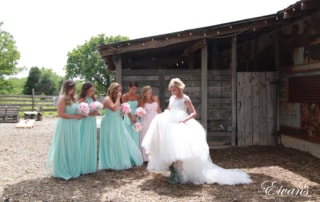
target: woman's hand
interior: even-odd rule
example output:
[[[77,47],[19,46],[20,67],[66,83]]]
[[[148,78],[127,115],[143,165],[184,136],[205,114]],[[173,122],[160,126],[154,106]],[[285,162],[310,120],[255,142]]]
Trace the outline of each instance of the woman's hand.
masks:
[[[180,123],[184,123],[188,120],[182,120],[180,121],[178,122]]]
[[[84,115],[80,114],[75,114],[75,119],[79,120],[83,118],[84,117],[86,117]]]
[[[122,95],[121,91],[120,93],[119,91],[117,94],[117,99],[120,99]]]
[[[89,114],[91,116],[97,116],[101,114],[97,111],[94,111]]]
[[[137,121],[137,117],[135,116],[131,116],[130,118],[133,123],[136,123]]]

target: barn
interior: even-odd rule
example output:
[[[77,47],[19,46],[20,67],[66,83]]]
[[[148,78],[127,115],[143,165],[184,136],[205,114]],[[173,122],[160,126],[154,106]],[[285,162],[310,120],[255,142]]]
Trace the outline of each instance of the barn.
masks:
[[[190,96],[198,112],[198,119],[207,131],[207,142],[212,147],[260,145],[275,145],[280,144],[306,151],[320,157],[320,0],[301,0],[286,8],[270,15],[247,19],[210,26],[142,38],[111,44],[105,44],[98,46],[98,51],[107,69],[115,71],[116,81],[126,87],[130,81],[138,81],[139,86],[152,85],[155,95],[158,95],[163,109],[167,106],[170,93],[167,86],[171,78],[178,77],[182,79],[186,85],[185,93]]]

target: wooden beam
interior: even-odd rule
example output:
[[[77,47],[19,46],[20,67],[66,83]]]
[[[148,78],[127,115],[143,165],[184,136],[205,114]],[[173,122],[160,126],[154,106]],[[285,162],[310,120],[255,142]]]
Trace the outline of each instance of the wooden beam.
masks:
[[[231,38],[231,62],[232,80],[232,126],[233,130],[232,131],[231,142],[234,147],[237,143],[236,141],[237,131],[237,72],[236,68],[237,64],[237,51],[236,53],[237,45],[237,39],[236,35]]]
[[[208,47],[205,41],[205,45],[201,48],[201,122],[205,130],[207,131],[207,113],[208,95]]]
[[[206,39],[202,39],[200,40],[195,43],[191,45],[187,48],[185,49],[183,55],[181,56],[188,56],[192,53],[206,46],[207,44]]]
[[[200,28],[191,30],[187,30],[177,33],[173,33],[139,39],[122,42],[111,44],[98,46],[98,51],[103,58],[111,55],[120,54],[138,51],[146,50],[157,49],[185,42],[191,42],[197,40],[204,40],[210,38],[221,37],[245,31],[253,31],[253,29],[249,29],[254,22],[256,29],[264,28],[272,26],[274,27],[285,24],[286,22],[279,20],[274,20],[278,15],[270,15],[257,18],[230,23],[222,24],[205,28]]]
[[[134,44],[120,46],[115,48],[116,47],[112,47],[112,44],[99,47],[98,50],[101,56],[104,57],[111,55],[117,54],[121,54],[131,52],[145,50],[152,49],[156,49],[184,42],[190,41],[201,38],[198,36],[199,37],[181,38],[177,37],[173,37],[169,39],[169,37],[162,39],[146,41],[142,41],[138,43]]]
[[[176,61],[182,60],[181,57],[176,56],[164,57],[158,58],[154,60],[148,60],[145,58],[141,58],[129,59],[125,56],[122,56],[122,67],[125,68],[154,68],[159,67],[159,68],[168,66],[169,65],[174,65],[178,62]]]
[[[122,63],[121,56],[119,55],[114,55],[112,58],[114,65],[115,63],[116,71],[116,82],[120,83],[122,86]]]
[[[300,6],[301,6],[301,10],[314,10],[320,8],[320,2],[316,0],[302,0]]]
[[[195,58],[194,54],[192,54],[187,57],[188,64],[188,68],[190,69],[194,69]]]
[[[274,115],[275,115],[274,124],[275,130],[273,133],[274,137],[274,141],[275,145],[278,145],[280,142],[278,134],[279,129],[280,130],[279,126],[280,126],[280,104],[279,100],[280,96],[279,94],[279,90],[280,84],[279,86],[280,72],[280,45],[279,32],[276,32],[275,43],[275,67],[276,69],[275,74],[275,78],[276,80],[274,84],[275,84],[275,101],[274,106],[275,110]]]

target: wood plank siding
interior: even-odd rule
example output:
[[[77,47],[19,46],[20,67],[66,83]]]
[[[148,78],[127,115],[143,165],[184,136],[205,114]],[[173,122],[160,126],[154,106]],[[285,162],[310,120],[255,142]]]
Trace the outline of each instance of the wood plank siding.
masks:
[[[320,114],[319,97],[317,93],[320,74],[320,1],[304,0],[295,3],[282,10],[270,15],[211,26],[148,37],[99,46],[98,50],[108,69],[116,72],[116,81],[122,83],[125,92],[128,87],[128,82],[133,81],[139,82],[139,91],[143,85],[151,85],[155,94],[159,96],[163,110],[167,107],[170,94],[167,88],[169,81],[176,76],[186,83],[185,93],[189,95],[192,100],[197,111],[197,118],[207,130],[209,145],[273,145],[278,144],[282,134],[294,134],[301,137],[306,136],[314,142],[318,138],[320,143]],[[313,76],[312,79],[301,82],[303,76]]]
[[[275,96],[275,86],[273,83],[273,81],[276,76],[275,72],[242,72],[237,74],[238,87],[237,92],[237,137],[238,145],[275,145],[274,129],[275,131],[274,112],[274,108],[276,103],[273,101]]]
[[[208,96],[208,101],[206,106],[207,110],[207,127],[208,135],[207,140],[212,145],[217,143],[224,144],[231,144],[231,131],[232,125],[231,120],[232,114],[231,105],[232,101],[231,96],[231,70],[212,70],[212,69],[207,72],[208,82],[207,90]],[[163,110],[168,106],[168,100],[171,95],[167,87],[171,79],[177,77],[181,79],[186,85],[184,93],[190,96],[197,111],[197,120],[201,121],[201,78],[201,73],[199,70],[179,69],[159,69],[157,70],[151,70],[147,71],[143,70],[123,70],[122,84],[124,91],[127,91],[129,82],[132,81],[137,81],[139,86],[138,93],[141,94],[141,90],[144,85],[151,85],[153,89],[153,93],[159,96],[161,106]],[[224,129],[223,131],[220,127],[221,123]]]

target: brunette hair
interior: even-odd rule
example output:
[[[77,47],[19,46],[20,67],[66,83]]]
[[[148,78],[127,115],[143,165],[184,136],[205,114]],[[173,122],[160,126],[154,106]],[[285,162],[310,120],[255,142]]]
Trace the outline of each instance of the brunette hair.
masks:
[[[138,83],[135,81],[131,81],[130,83],[129,81],[129,86],[130,88],[135,86],[136,87],[138,88]]]
[[[94,87],[94,84],[91,82],[85,82],[82,86],[79,96],[78,100],[81,99],[85,99],[86,96],[88,91],[91,87]],[[93,102],[94,101],[96,101],[96,99],[95,95],[92,95]]]

